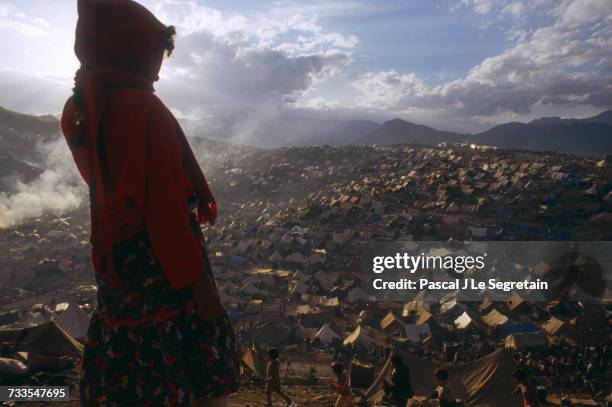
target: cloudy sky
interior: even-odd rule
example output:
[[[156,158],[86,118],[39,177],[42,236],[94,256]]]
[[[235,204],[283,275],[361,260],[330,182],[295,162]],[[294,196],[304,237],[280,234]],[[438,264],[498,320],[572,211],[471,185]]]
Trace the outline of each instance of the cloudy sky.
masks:
[[[176,54],[165,64],[157,91],[179,116],[198,125],[199,131],[240,141],[251,141],[294,131],[309,132],[308,123],[332,119],[363,118],[379,120],[398,117],[448,130],[476,132],[501,122],[513,120],[526,121],[539,116],[588,116],[612,107],[612,0],[365,0],[261,1],[239,0],[142,0],[164,23],[176,25],[178,33]],[[31,113],[58,113],[70,89],[77,62],[72,54],[73,32],[76,19],[76,0],[0,0],[0,106]]]

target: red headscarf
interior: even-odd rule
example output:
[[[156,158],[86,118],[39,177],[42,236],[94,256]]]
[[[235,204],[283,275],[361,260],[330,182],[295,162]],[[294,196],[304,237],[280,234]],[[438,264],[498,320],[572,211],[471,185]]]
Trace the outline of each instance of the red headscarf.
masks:
[[[213,224],[217,216],[217,208],[214,197],[184,134],[177,121],[153,93],[153,84],[158,78],[169,34],[168,28],[160,22],[145,8],[131,0],[78,0],[79,19],[76,30],[75,53],[82,65],[75,77],[75,85],[81,100],[70,98],[66,104],[62,119],[62,130],[68,141],[79,170],[90,188],[93,260],[96,273],[103,274],[112,286],[121,286],[113,266],[112,248],[116,240],[117,218],[134,220],[133,211],[129,212],[125,207],[132,204],[142,213],[137,218],[142,220],[163,270],[175,288],[181,288],[192,283],[203,268],[199,244],[189,227],[187,204],[178,185],[178,179],[186,178],[199,198],[199,221]],[[117,152],[109,151],[108,138],[130,137],[120,153],[129,155],[129,160],[116,161]],[[129,103],[118,100],[109,106],[109,91],[114,89],[134,89]],[[111,107],[121,112],[129,109],[128,119],[117,123],[103,121]],[[108,168],[115,170],[114,165],[122,166],[120,180],[109,186]]]

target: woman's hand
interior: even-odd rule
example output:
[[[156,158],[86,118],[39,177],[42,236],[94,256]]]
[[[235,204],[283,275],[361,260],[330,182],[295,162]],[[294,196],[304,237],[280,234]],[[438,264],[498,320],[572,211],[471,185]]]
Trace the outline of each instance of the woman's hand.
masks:
[[[206,203],[200,206],[200,211],[203,215],[208,223],[213,227],[216,222],[216,220],[218,216],[218,206],[216,202],[217,201],[211,201],[213,202]]]
[[[206,272],[202,272],[200,277],[193,287],[193,295],[197,313],[204,321],[210,325],[216,325],[220,317],[226,315],[226,311],[223,307],[216,288],[211,277]]]

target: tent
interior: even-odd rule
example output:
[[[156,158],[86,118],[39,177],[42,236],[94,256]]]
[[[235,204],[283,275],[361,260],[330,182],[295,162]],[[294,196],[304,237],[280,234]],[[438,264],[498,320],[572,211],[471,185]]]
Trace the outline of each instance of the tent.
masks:
[[[482,322],[489,328],[494,329],[507,323],[510,322],[510,319],[495,309],[493,309],[487,314],[481,317]]]
[[[72,300],[68,303],[68,307],[56,319],[57,324],[73,337],[78,339],[83,338],[86,336],[91,317],[87,313],[83,311],[75,301]]]
[[[505,341],[505,348],[516,350],[520,350],[547,345],[548,341],[546,337],[543,332],[533,332],[531,333],[515,333],[508,335]]]
[[[431,332],[429,325],[425,324],[420,325],[416,324],[405,324],[404,328],[406,336],[409,340],[415,343],[420,343],[424,337],[427,337]]]
[[[310,304],[304,304],[306,305],[301,305],[297,306],[295,311],[295,315],[301,315],[316,314],[320,313],[318,309],[309,305]]]
[[[255,299],[253,300],[249,300],[247,304],[246,303],[245,312],[247,314],[256,314],[260,313],[263,309],[263,301],[261,300]]]
[[[404,323],[397,317],[395,315],[392,311],[389,311],[387,315],[380,321],[380,325],[383,331],[388,333],[395,332],[400,332],[400,333],[404,332]]]
[[[242,358],[242,362],[253,374],[259,378],[265,378],[265,358],[264,354],[261,350],[254,346],[243,349]]]
[[[255,295],[263,295],[266,293],[260,289],[255,285],[259,282],[255,279],[247,279],[241,287],[240,292],[244,294]]]
[[[420,325],[432,322],[434,322],[433,315],[427,310],[423,304],[416,301],[412,301],[405,304],[403,310],[403,317],[410,319],[412,323]]]
[[[478,307],[479,311],[482,313],[488,312],[494,307],[494,303],[488,298],[485,298],[482,302]]]
[[[503,326],[500,330],[502,334],[506,336],[516,333],[531,333],[539,331],[538,327],[533,324],[528,322],[522,323],[509,323]]]
[[[461,331],[465,331],[470,329],[474,329],[479,330],[481,327],[476,317],[469,312],[465,310],[459,317],[454,320],[454,325],[457,329]]]
[[[338,338],[338,336],[332,329],[328,323],[325,323],[319,330],[315,335],[315,339],[317,338],[325,345],[329,345],[336,338]]]
[[[564,336],[574,340],[578,337],[577,331],[567,323],[555,317],[551,317],[542,327],[546,334],[553,336]]]
[[[286,343],[289,338],[289,334],[284,328],[279,326],[272,323],[265,323],[255,332],[254,339],[256,344],[261,347],[269,347],[281,345]]]
[[[28,352],[36,355],[57,356],[61,356],[65,355],[80,358],[84,347],[54,321],[50,321],[37,326],[19,329],[0,330],[0,342],[9,339],[16,344],[16,350]]]
[[[347,336],[343,343],[344,346],[350,346],[348,345],[359,344],[368,347],[374,344],[374,340],[366,331],[361,325],[358,325],[356,329],[351,333]]]
[[[296,293],[300,295],[303,295],[309,291],[309,287],[303,282],[300,280],[296,282],[296,283],[290,291],[290,294]]]
[[[463,400],[464,406],[493,407],[513,407],[521,405],[520,395],[511,393],[517,384],[512,377],[514,365],[510,356],[503,350],[498,350],[480,359],[460,365],[448,368],[451,387],[455,396]],[[406,353],[396,351],[395,354],[400,354],[410,371],[411,381],[415,395],[422,396],[429,396],[437,385],[433,373],[436,366],[431,360],[424,360]],[[384,396],[383,383],[390,378],[392,371],[390,359],[388,359],[378,376],[363,395],[371,402],[380,402]]]
[[[369,301],[369,296],[360,288],[359,287],[355,287],[347,294],[346,301],[351,303],[360,302],[360,301],[364,302]]]
[[[455,316],[455,317],[460,315],[466,310],[466,306],[458,302],[457,298],[450,298],[448,299],[443,299],[443,301],[440,301],[440,311],[442,315]]]
[[[506,305],[511,314],[515,315],[528,313],[531,309],[530,305],[520,296],[515,292],[511,296],[506,302]]]

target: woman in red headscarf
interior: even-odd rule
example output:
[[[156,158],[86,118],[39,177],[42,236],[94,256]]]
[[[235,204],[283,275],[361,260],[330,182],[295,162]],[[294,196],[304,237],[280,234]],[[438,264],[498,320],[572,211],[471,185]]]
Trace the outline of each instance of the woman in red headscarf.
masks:
[[[215,224],[218,206],[186,138],[175,118],[154,93],[153,84],[156,80],[164,57],[173,51],[174,28],[163,25],[145,8],[130,0],[79,0],[75,52],[81,64],[75,78],[74,94],[66,103],[62,118],[62,129],[79,170],[90,189],[92,259],[98,285],[98,307],[92,318],[85,347],[81,385],[81,405],[159,406],[207,405],[226,406],[227,395],[238,390],[238,350],[227,314],[221,305],[208,258],[200,224]]]

